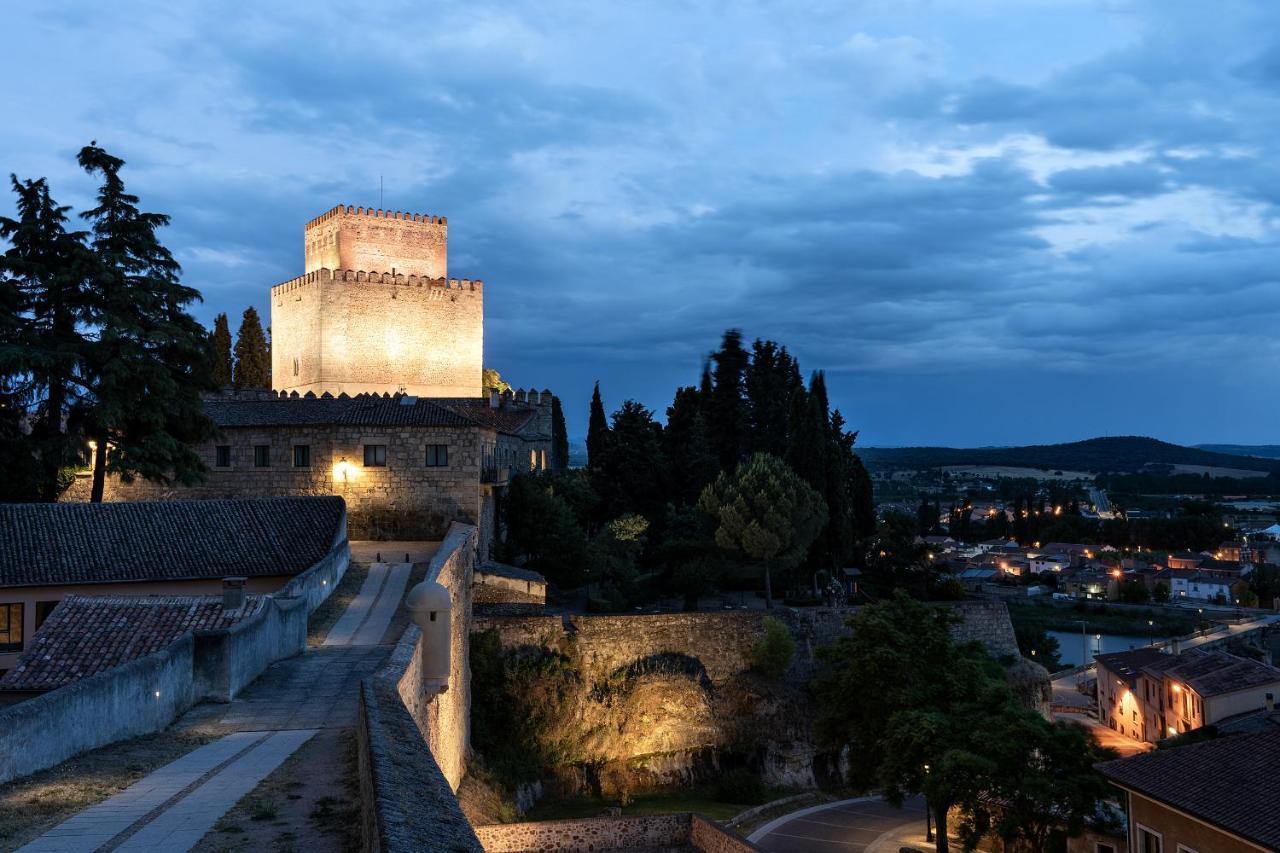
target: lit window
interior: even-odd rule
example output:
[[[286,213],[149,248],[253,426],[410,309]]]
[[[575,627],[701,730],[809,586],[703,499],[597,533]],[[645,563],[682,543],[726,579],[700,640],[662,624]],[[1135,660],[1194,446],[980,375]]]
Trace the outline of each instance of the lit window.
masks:
[[[448,464],[448,445],[426,445],[425,464],[428,467],[446,467]]]
[[[254,466],[261,468],[270,466],[270,445],[258,445],[254,447]]]
[[[231,466],[231,447],[226,445],[221,445],[215,447],[215,467],[226,468]]]
[[[387,463],[386,450],[386,445],[364,445],[364,467],[385,467]]]
[[[297,468],[309,468],[311,465],[310,445],[295,445],[293,448],[293,466]]]
[[[0,604],[0,652],[6,652],[21,651],[23,647],[23,629],[24,607],[23,603],[13,603],[11,604]]]

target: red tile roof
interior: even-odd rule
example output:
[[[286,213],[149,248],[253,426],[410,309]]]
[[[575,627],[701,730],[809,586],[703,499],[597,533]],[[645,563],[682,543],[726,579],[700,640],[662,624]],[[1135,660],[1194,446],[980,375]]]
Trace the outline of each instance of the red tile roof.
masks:
[[[61,601],[36,634],[13,668],[0,679],[0,690],[51,690],[161,650],[189,631],[226,628],[257,612],[266,598],[260,595],[247,595],[245,606],[235,611],[223,611],[221,596],[91,596],[69,595]]]

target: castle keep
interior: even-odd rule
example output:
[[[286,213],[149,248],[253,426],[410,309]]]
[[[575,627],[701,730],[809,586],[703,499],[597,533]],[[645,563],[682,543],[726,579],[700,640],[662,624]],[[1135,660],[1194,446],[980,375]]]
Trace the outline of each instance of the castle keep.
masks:
[[[421,397],[474,398],[481,394],[483,343],[483,287],[480,281],[447,278],[448,225],[445,218],[338,205],[304,226],[304,274],[271,289],[272,385],[278,391],[321,394],[402,393]]]
[[[481,554],[487,554],[495,531],[495,500],[511,475],[549,466],[552,394],[546,389],[483,395],[483,288],[481,282],[447,278],[447,220],[437,217],[338,205],[304,226],[304,274],[271,288],[272,389],[224,390],[205,399],[205,410],[219,435],[195,449],[210,470],[204,483],[188,487],[109,478],[106,500],[151,500],[335,494],[345,498],[352,538],[439,538],[453,520],[478,525]],[[87,500],[91,481],[80,476],[63,499]]]

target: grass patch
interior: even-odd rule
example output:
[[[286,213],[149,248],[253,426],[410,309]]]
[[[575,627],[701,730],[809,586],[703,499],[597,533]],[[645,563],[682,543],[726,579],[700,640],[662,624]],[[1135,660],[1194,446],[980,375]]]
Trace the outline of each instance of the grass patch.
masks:
[[[1197,617],[1159,608],[1112,607],[1102,603],[1077,602],[1065,607],[1038,602],[1028,603],[1009,601],[1007,605],[1013,625],[1048,631],[1080,631],[1079,620],[1087,620],[1089,632],[1138,636],[1145,636],[1150,632],[1158,639],[1189,634],[1197,630]]]
[[[273,798],[265,797],[250,797],[245,804],[245,809],[252,821],[266,821],[275,820],[279,815],[279,805]]]
[[[15,849],[80,811],[106,799],[124,789],[152,771],[213,740],[212,736],[165,731],[106,746],[80,755],[56,766],[0,787],[0,849]]]
[[[310,616],[308,628],[308,642],[313,645],[321,644],[329,632],[358,593],[369,571],[369,564],[351,561],[342,579],[326,600]]]

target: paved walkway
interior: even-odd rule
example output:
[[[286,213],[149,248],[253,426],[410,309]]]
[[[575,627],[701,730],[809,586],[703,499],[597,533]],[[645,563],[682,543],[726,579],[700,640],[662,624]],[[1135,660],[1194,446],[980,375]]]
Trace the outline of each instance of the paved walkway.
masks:
[[[921,797],[906,801],[900,810],[879,797],[863,797],[803,809],[773,820],[754,831],[748,839],[761,849],[775,853],[823,853],[827,851],[842,851],[846,853],[873,853],[897,838],[924,834],[924,805]]]
[[[374,645],[380,643],[402,599],[412,568],[412,563],[373,563],[359,592],[325,638],[323,646]]]
[[[19,853],[84,853],[90,851],[128,851],[134,853],[190,850],[220,818],[313,735],[315,730],[234,733],[208,744],[159,769],[118,794],[72,817],[21,849]]]

